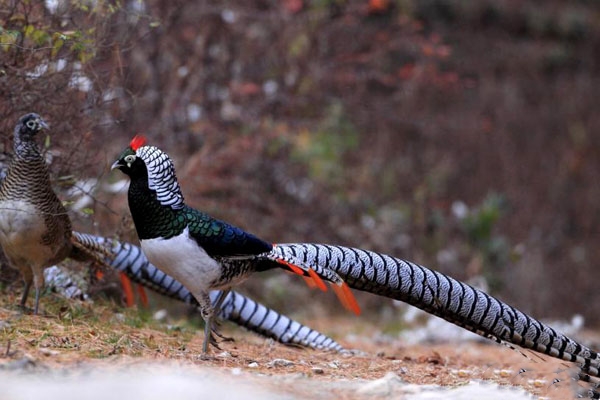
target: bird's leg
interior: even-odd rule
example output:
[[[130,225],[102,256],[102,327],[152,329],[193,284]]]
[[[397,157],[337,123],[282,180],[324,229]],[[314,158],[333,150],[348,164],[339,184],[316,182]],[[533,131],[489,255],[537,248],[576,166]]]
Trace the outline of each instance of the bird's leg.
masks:
[[[43,269],[40,275],[40,273],[34,273],[34,277],[33,282],[34,280],[35,294],[35,298],[34,315],[38,315],[40,296],[41,296],[41,292],[44,287],[44,284]]]
[[[220,311],[221,308],[224,301],[230,292],[230,288],[225,290],[219,291],[219,293],[216,300],[214,304],[214,309],[215,315],[219,315]],[[233,341],[233,338],[227,337],[223,335],[218,331],[216,323],[212,330],[212,334],[213,333],[221,339],[225,341]],[[217,322],[216,320],[215,323]]]
[[[20,308],[25,309],[26,302],[28,297],[29,293],[32,283],[32,279],[30,276],[28,280],[25,276],[23,279],[24,283],[24,287],[22,297],[20,303]]]
[[[213,307],[215,313],[218,314],[225,299],[230,292],[230,288],[225,290],[220,291],[214,304]]]
[[[197,297],[200,307],[201,315],[205,322],[204,334],[205,334],[202,350],[202,356],[205,358],[208,352],[208,347],[212,337],[212,321],[214,314],[214,309],[208,293],[203,293],[201,297]]]
[[[40,289],[39,287],[35,287],[35,302],[34,311],[34,315],[38,315],[39,304],[40,296]]]

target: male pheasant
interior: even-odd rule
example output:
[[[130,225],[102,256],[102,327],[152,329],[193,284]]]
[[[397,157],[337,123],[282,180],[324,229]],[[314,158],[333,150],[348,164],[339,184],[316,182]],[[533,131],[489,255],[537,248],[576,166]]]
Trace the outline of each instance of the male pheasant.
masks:
[[[143,137],[135,137],[111,168],[120,170],[130,177],[131,181],[128,191],[128,201],[130,210],[143,252],[151,263],[183,284],[193,295],[199,303],[202,316],[206,323],[203,353],[207,353],[214,309],[209,298],[210,290],[228,290],[234,285],[244,280],[253,273],[278,266],[309,277],[320,278],[334,282],[344,289],[348,288],[336,274],[324,269],[313,269],[295,261],[293,257],[282,257],[274,251],[273,245],[228,223],[215,219],[186,205],[176,177],[173,163],[166,153],[153,146],[145,146]],[[357,311],[357,306],[348,290],[343,291],[347,304]],[[259,258],[265,262],[258,263]]]
[[[345,351],[342,346],[331,338],[315,330],[269,308],[235,291],[231,291],[223,298],[221,306],[216,312],[219,318],[228,320],[249,330],[278,341],[284,344],[308,347],[316,349],[341,352]],[[198,308],[198,303],[192,295],[182,284],[155,267],[148,260],[139,247],[129,243],[88,234],[80,234],[80,243],[92,252],[103,253],[102,249],[107,249],[109,254],[106,258],[106,264],[124,274],[133,281],[158,293]],[[221,296],[219,291],[210,291],[210,297],[212,304],[216,306]]]
[[[596,388],[600,375],[600,354],[555,330],[550,326],[483,292],[448,276],[414,263],[371,251],[334,245],[292,243],[271,245],[258,242],[255,253],[239,257],[241,252],[235,252],[236,246],[226,247],[240,235],[242,239],[248,238],[247,234],[185,206],[171,163],[167,156],[155,147],[145,146],[135,150],[135,146],[126,150],[114,165],[133,177],[129,192],[130,207],[144,250],[150,259],[154,258],[161,263],[158,267],[168,269],[173,265],[172,271],[187,279],[181,279],[196,297],[195,289],[210,285],[211,281],[200,282],[199,265],[190,262],[189,253],[204,260],[205,276],[216,276],[215,282],[231,271],[263,270],[270,267],[273,259],[293,260],[299,265],[308,265],[318,271],[326,271],[337,279],[342,279],[352,288],[406,302],[468,330],[511,347],[519,346],[579,365],[578,380],[595,383],[584,396],[600,398]],[[200,235],[193,233],[197,231],[189,228],[188,214],[194,216],[193,222],[204,228]],[[251,244],[259,239],[249,235]],[[187,248],[188,253],[179,251]]]

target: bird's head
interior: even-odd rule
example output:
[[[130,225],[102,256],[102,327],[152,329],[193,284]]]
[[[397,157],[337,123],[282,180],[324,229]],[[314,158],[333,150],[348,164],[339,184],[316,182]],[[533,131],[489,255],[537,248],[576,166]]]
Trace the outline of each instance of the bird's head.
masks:
[[[138,152],[141,148],[149,146],[144,146],[146,140],[144,136],[136,135],[131,141],[129,146],[124,150],[116,161],[112,164],[111,169],[118,169],[133,179],[134,178],[140,176],[145,176],[148,174],[146,165],[143,159]]]
[[[48,129],[49,127],[47,123],[36,113],[29,113],[20,117],[17,124],[15,128],[14,134],[22,139],[30,139],[34,137],[37,133],[43,129]]]
[[[111,169],[118,169],[130,177],[132,181],[142,179],[147,180],[148,188],[156,193],[157,198],[160,203],[175,208],[179,208],[183,207],[183,197],[176,178],[174,165],[168,155],[158,148],[154,146],[145,145],[145,137],[137,135],[132,140],[130,144],[113,164]]]

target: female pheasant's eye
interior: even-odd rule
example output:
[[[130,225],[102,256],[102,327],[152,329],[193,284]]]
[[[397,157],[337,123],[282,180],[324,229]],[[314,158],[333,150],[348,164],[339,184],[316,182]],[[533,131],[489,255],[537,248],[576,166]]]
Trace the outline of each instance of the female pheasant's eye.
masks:
[[[27,120],[26,125],[27,127],[32,130],[36,129],[37,127],[36,121],[32,120],[28,121]]]
[[[129,164],[133,163],[135,161],[136,157],[135,155],[127,155],[126,157],[125,155],[124,161],[128,163]]]

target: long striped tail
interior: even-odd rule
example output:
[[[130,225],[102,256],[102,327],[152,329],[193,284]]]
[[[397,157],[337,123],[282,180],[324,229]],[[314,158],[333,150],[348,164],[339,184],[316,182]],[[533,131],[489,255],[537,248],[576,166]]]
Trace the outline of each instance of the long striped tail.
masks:
[[[93,261],[104,267],[110,267],[110,264],[107,264],[106,259],[111,257],[112,253],[109,248],[99,243],[92,243],[90,240],[89,235],[75,231],[73,231],[71,237],[71,241],[73,248],[69,257],[78,261]]]
[[[303,346],[316,349],[341,352],[345,351],[343,347],[331,338],[232,290],[224,300],[218,314],[220,318],[228,320],[263,336],[271,338],[283,344]],[[164,273],[149,262],[139,247],[128,243],[93,235],[76,232],[79,242],[90,251],[103,254],[109,254],[105,262],[111,267],[126,274],[130,279],[163,295],[197,307],[198,303],[191,293],[179,282]],[[214,290],[210,294],[212,304],[216,302],[219,292]]]
[[[443,274],[414,263],[371,251],[332,245],[316,244],[278,244],[274,249],[284,257],[293,257],[308,265],[314,265],[330,269],[339,275],[352,288],[403,301],[466,329],[493,340],[520,346],[560,359],[580,364],[580,376],[582,380],[600,376],[600,354],[558,332],[552,328],[484,292]]]

